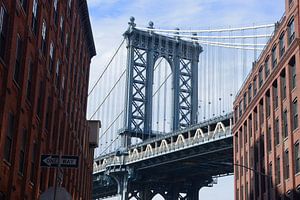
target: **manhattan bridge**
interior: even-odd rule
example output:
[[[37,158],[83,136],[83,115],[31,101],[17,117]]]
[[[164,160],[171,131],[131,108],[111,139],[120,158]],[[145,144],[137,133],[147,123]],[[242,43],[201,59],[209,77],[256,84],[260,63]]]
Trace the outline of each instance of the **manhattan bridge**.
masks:
[[[217,183],[216,178],[233,174],[233,135],[231,131],[233,124],[232,104],[243,82],[268,42],[276,30],[276,24],[256,25],[215,29],[188,30],[174,29],[157,29],[151,21],[146,28],[137,26],[132,16],[128,28],[123,35],[123,40],[108,63],[103,69],[97,80],[90,89],[89,94],[88,118],[92,120],[101,120],[101,130],[99,134],[99,145],[95,152],[93,179],[93,199],[100,199],[114,196],[118,196],[122,199],[138,199],[147,200],[159,196],[166,200],[182,199],[199,200],[199,190],[203,187],[210,187]]]

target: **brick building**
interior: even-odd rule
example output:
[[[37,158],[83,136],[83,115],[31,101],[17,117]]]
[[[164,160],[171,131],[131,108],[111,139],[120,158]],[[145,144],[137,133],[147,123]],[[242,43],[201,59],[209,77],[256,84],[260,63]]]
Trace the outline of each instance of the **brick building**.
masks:
[[[79,169],[63,169],[63,176],[62,185],[72,195],[73,199],[91,199],[91,177],[93,166],[93,149],[89,139],[90,134],[86,117],[87,95],[89,75],[89,68],[91,59],[96,53],[89,19],[89,15],[86,0],[0,0],[0,199],[26,199],[30,200],[37,199],[40,194],[55,183],[55,170],[51,168],[40,168],[40,154],[62,154],[79,156]]]
[[[245,82],[234,102],[234,115],[235,125],[233,130],[234,135],[235,189],[235,200],[246,199],[244,200],[264,199],[276,200],[283,199],[300,199],[300,136],[298,112],[299,113],[298,99],[300,96],[300,65],[299,38],[300,34],[299,17],[299,0],[285,0],[285,5],[286,9],[285,14],[282,18],[276,25],[276,29],[273,36],[269,41],[264,51],[258,60],[253,66],[252,72]],[[254,170],[247,169],[248,167]]]

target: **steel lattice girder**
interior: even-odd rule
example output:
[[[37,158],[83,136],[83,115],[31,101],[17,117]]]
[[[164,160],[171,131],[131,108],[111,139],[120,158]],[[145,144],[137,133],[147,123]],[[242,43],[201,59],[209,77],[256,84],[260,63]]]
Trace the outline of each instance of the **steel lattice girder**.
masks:
[[[183,59],[180,59],[180,71],[179,75],[180,77],[179,94],[178,94],[180,98],[179,103],[179,111],[180,115],[179,120],[180,128],[182,128],[186,127],[191,124],[191,116],[192,108],[191,103],[192,89],[192,85],[191,78],[192,80],[191,65],[191,61]]]
[[[152,127],[152,111],[153,79],[154,64],[160,57],[164,57],[169,63],[172,69],[173,81],[173,95],[174,99],[173,106],[173,130],[177,130],[190,125],[196,122],[197,114],[198,90],[198,67],[199,55],[202,50],[201,46],[197,43],[166,36],[155,33],[136,29],[134,23],[130,23],[129,29],[125,32],[124,36],[127,42],[127,48],[128,52],[127,61],[127,82],[125,110],[125,130],[124,134],[133,135],[137,135],[142,138],[143,134],[153,134]]]

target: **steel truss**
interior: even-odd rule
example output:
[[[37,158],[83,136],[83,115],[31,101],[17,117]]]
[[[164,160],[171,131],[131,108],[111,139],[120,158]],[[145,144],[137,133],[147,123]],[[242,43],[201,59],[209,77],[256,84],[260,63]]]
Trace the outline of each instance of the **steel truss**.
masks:
[[[182,40],[178,37],[170,37],[157,34],[150,31],[143,31],[135,28],[134,17],[129,23],[129,28],[124,34],[127,44],[128,57],[127,58],[127,76],[125,112],[125,130],[120,134],[130,137],[148,138],[155,135],[152,129],[152,112],[153,78],[154,64],[159,58],[164,57],[169,63],[172,69],[174,94],[173,92],[173,130],[180,130],[196,123],[197,119],[198,77],[198,67],[199,55],[202,50],[201,46],[196,42]],[[123,143],[126,148],[128,141]]]

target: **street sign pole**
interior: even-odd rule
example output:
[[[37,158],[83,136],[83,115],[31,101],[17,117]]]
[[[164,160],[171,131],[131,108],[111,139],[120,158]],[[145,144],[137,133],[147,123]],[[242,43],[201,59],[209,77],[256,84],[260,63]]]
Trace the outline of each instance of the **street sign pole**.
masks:
[[[60,171],[61,162],[60,164],[61,160],[61,157],[62,153],[60,153],[59,156],[58,163],[58,167],[55,169],[56,173],[55,181],[54,194],[54,200],[56,200],[57,187],[58,181],[58,171]]]

